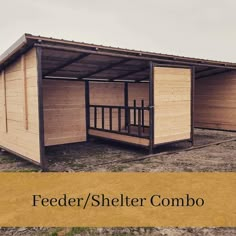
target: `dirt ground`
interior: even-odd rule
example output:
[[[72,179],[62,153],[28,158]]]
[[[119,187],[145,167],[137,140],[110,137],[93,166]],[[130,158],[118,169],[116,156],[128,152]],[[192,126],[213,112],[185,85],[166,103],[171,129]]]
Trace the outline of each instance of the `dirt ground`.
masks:
[[[167,171],[171,172],[188,171],[186,172],[198,171],[205,172],[220,171],[236,171],[236,141],[226,142],[218,145],[214,145],[198,149],[183,151],[183,149],[189,148],[191,144],[187,142],[182,142],[177,144],[167,145],[156,149],[154,155],[148,155],[148,151],[144,149],[118,143],[110,142],[99,140],[91,140],[91,142],[50,147],[46,149],[46,155],[49,161],[49,171],[64,172],[111,171],[116,172],[120,171],[133,172],[163,172]],[[4,151],[0,156],[0,172],[6,172],[15,171],[20,172],[41,171],[40,168]],[[197,129],[195,131],[195,146],[213,143],[218,141],[236,138],[236,132],[213,131]],[[167,155],[166,152],[175,152]]]
[[[190,143],[184,142],[172,145],[168,145],[157,149],[155,154],[149,156],[147,150],[117,143],[110,143],[99,140],[91,140],[91,142],[85,143],[51,147],[46,149],[46,155],[49,161],[49,171],[83,172],[92,171],[134,172],[178,172],[183,171],[187,172],[198,171],[204,172],[221,171],[236,171],[236,141],[231,141],[216,145],[185,151],[182,150],[190,147]],[[94,229],[80,228],[66,229],[52,228],[48,229],[44,228],[0,228],[0,235],[50,235],[54,236],[71,235],[155,235],[163,236],[196,235],[202,236],[211,235],[236,235],[236,228],[128,228]],[[6,152],[0,153],[0,172],[24,172],[41,171],[40,168]],[[195,129],[195,146],[213,143],[218,141],[236,138],[236,132],[215,131]],[[170,151],[174,153],[166,155]]]

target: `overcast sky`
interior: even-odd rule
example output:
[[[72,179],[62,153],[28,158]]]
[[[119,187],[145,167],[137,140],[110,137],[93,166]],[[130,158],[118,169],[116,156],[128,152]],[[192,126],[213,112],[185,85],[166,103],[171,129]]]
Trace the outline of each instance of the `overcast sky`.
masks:
[[[28,33],[83,42],[107,45],[108,46],[117,46],[125,48],[143,50],[171,54],[211,59],[236,62],[236,0],[37,0],[0,0],[1,11],[0,16],[0,54],[5,50],[24,33]]]

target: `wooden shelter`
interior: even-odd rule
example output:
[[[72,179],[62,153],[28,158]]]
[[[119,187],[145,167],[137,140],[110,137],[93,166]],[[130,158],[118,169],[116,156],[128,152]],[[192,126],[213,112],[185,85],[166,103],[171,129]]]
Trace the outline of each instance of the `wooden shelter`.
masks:
[[[47,160],[44,154],[46,146],[83,142],[92,136],[124,142],[149,148],[150,152],[156,147],[164,144],[187,140],[193,142],[193,131],[194,127],[230,130],[236,130],[236,64],[146,52],[94,45],[25,34],[10,48],[0,57],[0,70],[1,74],[0,87],[0,147],[39,165],[43,168],[47,168]]]

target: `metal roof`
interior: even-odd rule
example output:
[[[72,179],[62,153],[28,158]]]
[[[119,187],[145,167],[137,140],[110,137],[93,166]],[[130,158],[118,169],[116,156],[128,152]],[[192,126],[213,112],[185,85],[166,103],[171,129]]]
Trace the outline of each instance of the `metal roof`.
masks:
[[[52,38],[40,36],[35,36],[31,34],[24,34],[20,39],[16,41],[13,45],[0,56],[0,71],[9,64],[18,56],[26,51],[35,45],[41,45],[45,47],[54,47],[54,49],[61,49],[74,51],[78,50],[78,52],[84,50],[90,50],[94,52],[101,53],[109,55],[114,55],[121,56],[129,58],[137,58],[137,59],[154,61],[169,63],[197,66],[206,66],[210,67],[232,69],[236,69],[236,63],[211,60],[202,59],[171,55],[158,53],[135,50],[125,49],[114,47],[105,46],[72,41],[61,39]]]

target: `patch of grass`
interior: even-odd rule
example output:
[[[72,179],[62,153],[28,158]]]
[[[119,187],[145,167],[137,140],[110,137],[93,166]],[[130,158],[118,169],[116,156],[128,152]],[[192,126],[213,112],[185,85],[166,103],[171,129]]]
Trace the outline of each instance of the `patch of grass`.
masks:
[[[112,235],[115,236],[127,236],[131,234],[123,233],[116,233]]]
[[[112,168],[112,172],[121,172],[127,167],[123,165],[118,165],[120,166],[116,166]]]
[[[4,164],[18,162],[18,160],[15,156],[2,154],[1,156],[0,154],[0,164]]]
[[[22,170],[16,169],[10,169],[8,170],[3,170],[0,172],[38,172],[41,170],[33,169],[20,169]]]
[[[51,236],[57,236],[58,235],[57,232],[54,232],[49,235]]]
[[[41,170],[37,169],[24,169],[20,170],[17,170],[17,172],[38,172]]]
[[[80,168],[84,168],[88,166],[86,164],[78,163],[70,163],[70,167]]]
[[[73,227],[69,232],[64,235],[67,236],[74,236],[74,235],[83,233],[91,231],[89,230],[91,229],[84,227]]]
[[[51,232],[46,235],[50,236],[58,236],[58,233],[63,229],[59,228],[57,228],[55,229]]]

